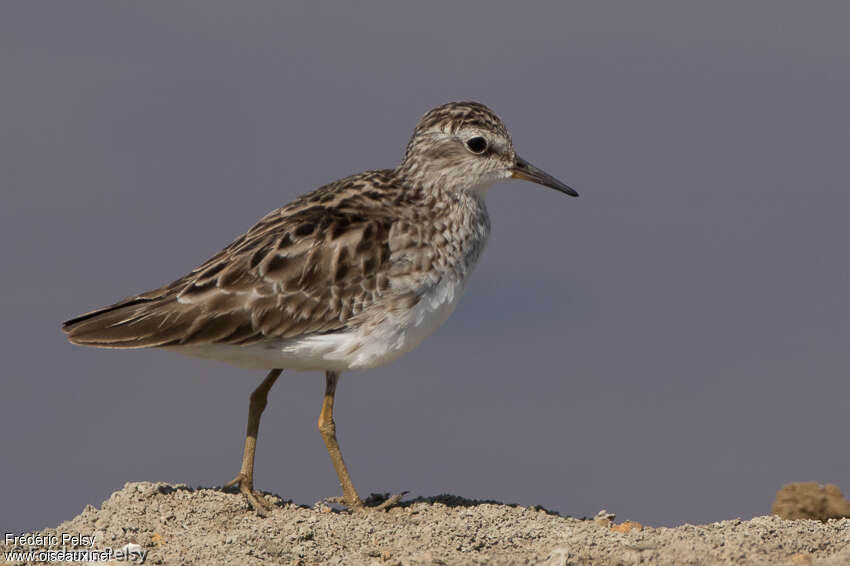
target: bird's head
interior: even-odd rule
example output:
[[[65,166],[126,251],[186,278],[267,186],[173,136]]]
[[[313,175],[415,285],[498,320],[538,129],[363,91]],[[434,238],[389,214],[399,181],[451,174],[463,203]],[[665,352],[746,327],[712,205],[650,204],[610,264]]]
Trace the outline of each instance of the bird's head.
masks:
[[[572,196],[578,196],[577,192],[555,178],[534,166],[516,154],[508,131],[498,116],[484,105],[476,102],[467,101],[449,103],[430,110],[420,120],[407,147],[404,159],[397,171],[411,181],[422,186],[476,192],[481,195],[495,182],[503,179],[514,178],[527,180],[552,188]]]

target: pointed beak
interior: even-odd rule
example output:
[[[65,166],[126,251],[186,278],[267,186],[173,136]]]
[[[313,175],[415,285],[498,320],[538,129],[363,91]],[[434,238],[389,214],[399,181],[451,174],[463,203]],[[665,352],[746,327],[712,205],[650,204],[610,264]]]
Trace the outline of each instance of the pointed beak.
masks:
[[[518,156],[517,155],[515,164],[511,171],[511,178],[527,180],[554,189],[571,196],[577,197],[579,196],[577,192],[557,179]]]

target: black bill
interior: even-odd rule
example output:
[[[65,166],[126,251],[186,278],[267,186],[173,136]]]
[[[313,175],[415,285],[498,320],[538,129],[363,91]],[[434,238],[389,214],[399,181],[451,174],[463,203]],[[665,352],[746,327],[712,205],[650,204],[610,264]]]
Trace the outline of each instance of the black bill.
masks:
[[[512,178],[527,180],[554,189],[571,196],[578,197],[579,195],[576,191],[542,170],[536,167],[517,155],[515,165],[512,170]]]

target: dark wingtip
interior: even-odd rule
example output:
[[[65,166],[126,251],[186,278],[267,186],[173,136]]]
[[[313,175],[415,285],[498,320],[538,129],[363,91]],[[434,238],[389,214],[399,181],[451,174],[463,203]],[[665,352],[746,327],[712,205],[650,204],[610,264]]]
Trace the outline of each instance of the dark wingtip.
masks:
[[[111,306],[105,307],[78,316],[62,323],[62,330],[65,332],[69,332],[72,326],[77,324],[104,314],[106,314],[121,308],[133,306],[151,301],[151,299],[142,298],[138,298],[123,302],[117,303]]]
[[[93,340],[86,339],[86,334],[98,328],[97,318],[114,314],[117,310],[135,306],[145,303],[150,303],[152,299],[142,298],[136,298],[83,314],[68,320],[62,323],[61,329],[71,343],[82,345],[99,345],[97,339]]]

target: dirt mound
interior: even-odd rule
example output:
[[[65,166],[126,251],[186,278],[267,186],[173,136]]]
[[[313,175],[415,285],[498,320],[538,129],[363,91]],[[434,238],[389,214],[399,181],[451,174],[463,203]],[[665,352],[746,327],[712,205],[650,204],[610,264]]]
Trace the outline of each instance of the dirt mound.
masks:
[[[786,519],[814,519],[824,521],[830,519],[836,519],[850,517],[850,501],[845,499],[840,489],[834,484],[821,485],[815,482],[789,483],[779,490],[771,510],[772,513]]]
[[[77,536],[76,546],[65,544],[65,550],[114,549],[137,561],[143,553],[146,564],[254,565],[271,564],[373,564],[377,565],[534,564],[558,565],[575,564],[797,564],[850,565],[850,519],[821,521],[789,521],[773,516],[670,528],[645,527],[636,522],[618,523],[602,512],[595,521],[563,517],[545,510],[445,496],[407,502],[388,511],[353,514],[336,511],[322,504],[306,508],[267,494],[265,499],[276,507],[270,517],[262,519],[249,512],[241,496],[212,489],[193,489],[161,483],[128,483],[97,508],[88,505],[79,516],[54,528],[31,534],[23,547],[40,552],[62,548],[62,537]],[[11,550],[14,543],[0,544],[4,552]],[[6,559],[13,564],[25,563],[21,558]],[[87,561],[77,555],[76,564]]]

